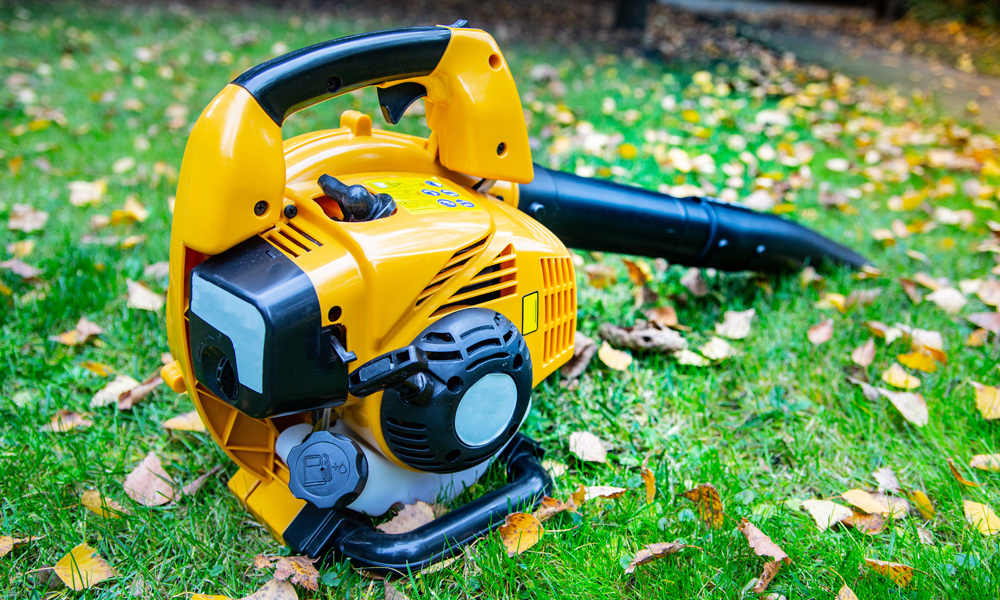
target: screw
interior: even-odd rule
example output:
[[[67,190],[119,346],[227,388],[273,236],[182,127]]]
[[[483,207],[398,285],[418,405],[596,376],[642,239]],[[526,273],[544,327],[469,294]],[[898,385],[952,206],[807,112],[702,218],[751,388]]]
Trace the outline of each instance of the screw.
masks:
[[[506,148],[505,143],[501,142],[497,147],[496,151],[498,155],[502,155],[505,152]]]
[[[257,202],[254,207],[254,211],[255,215],[260,216],[264,215],[268,209],[268,203],[262,200]]]
[[[294,218],[297,214],[297,208],[294,204],[290,204],[284,207],[284,216],[289,219]]]

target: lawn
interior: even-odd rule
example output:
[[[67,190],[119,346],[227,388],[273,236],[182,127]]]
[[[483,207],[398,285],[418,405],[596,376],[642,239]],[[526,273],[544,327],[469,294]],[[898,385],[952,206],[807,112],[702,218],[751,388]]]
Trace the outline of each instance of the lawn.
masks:
[[[513,40],[501,43],[527,110],[537,163],[679,194],[694,188],[729,199],[751,198],[756,208],[779,212],[866,254],[877,268],[863,275],[841,269],[810,277],[704,273],[708,293],[698,297],[684,286],[685,268],[642,259],[650,268],[646,307],[635,305],[637,288],[620,256],[579,254],[579,329],[596,340],[600,324],[633,325],[647,307],[673,306],[692,351],[708,342],[727,311],[756,310],[748,337],[728,340],[736,353],[706,366],[686,365],[670,354],[633,352],[633,363],[620,372],[595,359],[573,386],[554,376],[538,387],[525,429],[567,470],[556,478],[556,496],[565,499],[581,484],[633,488],[618,499],[596,500],[549,520],[539,544],[510,559],[496,535],[479,541],[469,555],[439,571],[395,583],[410,598],[513,598],[536,597],[736,598],[748,596],[766,561],[753,553],[736,526],[747,517],[791,557],[766,592],[790,598],[834,598],[845,583],[861,598],[997,598],[998,536],[984,535],[964,517],[963,500],[1000,508],[1000,475],[967,467],[973,455],[1000,452],[997,424],[977,411],[973,382],[1000,386],[997,333],[976,337],[969,315],[997,312],[986,291],[997,276],[997,188],[1000,184],[999,137],[969,124],[941,120],[929,99],[908,97],[755,51],[671,64],[608,42],[551,43]],[[155,265],[167,259],[171,204],[188,130],[203,107],[235,74],[285,51],[343,35],[409,23],[257,8],[196,10],[125,5],[58,4],[20,7],[0,4],[0,253],[42,270],[27,279],[9,262],[0,276],[0,536],[42,536],[0,558],[0,597],[185,597],[185,591],[241,598],[260,588],[271,576],[253,568],[254,555],[284,552],[225,489],[235,467],[205,433],[163,429],[163,421],[193,409],[188,398],[161,386],[130,410],[91,406],[91,398],[119,373],[141,380],[158,369],[167,346],[163,311],[129,307],[128,280],[163,294],[167,279]],[[874,535],[840,524],[820,532],[802,502],[835,499],[850,489],[876,490],[874,470],[891,466],[905,491],[922,490],[934,505],[928,520],[915,509]],[[894,391],[881,376],[913,346],[911,334],[890,342],[873,334],[870,322],[942,334],[933,373],[907,367],[929,409],[925,426],[911,424],[884,395],[870,399],[848,376]],[[152,450],[175,480],[184,484],[220,465],[199,492],[158,508],[140,506],[122,491],[124,477]],[[67,591],[48,569],[81,542],[108,560],[117,575],[84,592]],[[301,598],[383,597],[383,585],[337,564],[323,566],[319,592],[298,591]],[[378,114],[374,90],[366,90],[308,110],[289,121],[285,136],[332,126],[347,107]],[[704,482],[718,489],[726,516],[718,529],[701,522],[696,505],[678,495]],[[583,462],[569,451],[570,434],[593,432],[609,446],[607,463]],[[646,544],[676,541],[695,546],[624,574],[628,561]],[[130,514],[106,520],[80,504],[87,488],[123,504]],[[863,566],[866,558],[904,564],[916,570],[905,588]],[[83,316],[104,330],[94,340],[71,347],[49,338],[72,329]],[[49,215],[44,228],[29,232],[7,228],[24,203]],[[41,431],[62,408],[86,416],[93,425],[64,432]],[[647,503],[639,468],[647,456],[658,494]],[[95,202],[72,204],[70,182],[89,182]],[[853,363],[851,353],[874,338],[875,356],[867,368]],[[830,319],[830,340],[813,344],[806,330]],[[131,197],[149,212],[138,222],[133,208],[102,224]],[[497,469],[467,494],[469,498],[503,479]],[[399,125],[407,133],[426,131],[419,114]],[[949,459],[980,488],[962,484],[948,468]],[[594,276],[611,267],[618,281],[605,286]],[[918,304],[899,280],[914,280]],[[842,299],[866,290],[858,302]]]

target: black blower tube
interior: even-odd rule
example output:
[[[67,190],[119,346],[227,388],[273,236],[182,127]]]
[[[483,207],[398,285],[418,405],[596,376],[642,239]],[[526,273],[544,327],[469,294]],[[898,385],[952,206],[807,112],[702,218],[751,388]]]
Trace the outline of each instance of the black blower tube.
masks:
[[[859,268],[870,263],[865,257],[805,227],[773,215],[758,212],[717,200],[691,196],[679,198],[638,188],[547,169],[536,164],[534,180],[529,184],[519,186],[519,208],[543,224],[570,248],[659,257],[677,264],[731,271],[751,270],[766,272],[785,272],[810,264],[820,268],[825,262]]]

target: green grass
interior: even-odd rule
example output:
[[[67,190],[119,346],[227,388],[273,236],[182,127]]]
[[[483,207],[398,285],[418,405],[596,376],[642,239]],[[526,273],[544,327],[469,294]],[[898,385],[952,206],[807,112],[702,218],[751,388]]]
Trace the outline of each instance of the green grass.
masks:
[[[792,217],[869,255],[884,275],[861,283],[845,270],[827,274],[826,293],[881,287],[879,299],[846,315],[816,308],[822,292],[801,286],[797,277],[709,276],[710,295],[686,298],[679,267],[672,267],[649,284],[664,301],[674,303],[694,348],[706,341],[726,310],[757,309],[751,337],[733,344],[740,354],[713,368],[684,367],[666,355],[639,355],[627,374],[616,373],[595,361],[572,392],[553,377],[538,388],[526,430],[571,470],[557,481],[557,495],[564,498],[579,484],[641,487],[638,465],[648,453],[660,487],[656,501],[646,505],[639,492],[555,517],[539,545],[516,559],[507,558],[496,537],[477,543],[474,559],[398,584],[412,598],[634,597],[639,598],[740,598],[762,566],[735,527],[746,516],[784,548],[792,559],[768,589],[790,598],[832,598],[845,581],[863,598],[997,598],[997,541],[980,536],[962,518],[963,498],[1000,506],[996,475],[976,473],[983,488],[963,489],[947,471],[947,456],[964,465],[972,454],[1000,451],[997,428],[976,413],[970,380],[998,384],[998,346],[965,347],[970,325],[927,302],[914,307],[895,280],[922,271],[952,280],[987,276],[992,260],[970,249],[987,234],[984,221],[996,217],[996,203],[976,205],[960,192],[929,202],[954,209],[972,207],[978,220],[967,232],[946,224],[885,249],[868,234],[899,217],[910,223],[927,215],[887,211],[886,200],[907,189],[933,187],[946,176],[961,182],[975,175],[928,168],[904,184],[877,185],[853,202],[857,216],[824,209],[817,202],[819,180],[841,190],[866,183],[861,174],[828,172],[822,165],[831,157],[859,158],[854,135],[842,135],[838,147],[816,140],[809,119],[842,123],[868,115],[889,126],[911,120],[934,128],[936,115],[927,105],[892,110],[876,88],[851,88],[870,102],[845,101],[832,112],[801,110],[786,130],[770,136],[752,125],[759,110],[775,107],[782,97],[737,90],[718,100],[718,123],[700,131],[713,108],[698,105],[702,92],[690,82],[696,67],[623,56],[612,46],[505,45],[539,145],[536,161],[569,170],[585,167],[655,190],[660,184],[698,183],[700,178],[660,167],[652,155],[669,144],[714,155],[719,166],[737,158],[725,141],[740,132],[752,150],[764,142],[807,141],[816,149],[813,184],[796,192]],[[5,222],[14,203],[28,203],[51,214],[47,228],[31,235],[0,229],[0,242],[35,239],[36,251],[24,260],[44,270],[41,287],[0,272],[11,294],[0,295],[0,535],[45,537],[0,559],[0,595],[25,599],[46,595],[32,579],[79,543],[87,542],[111,562],[119,577],[71,597],[119,597],[141,576],[152,587],[148,597],[178,597],[184,590],[241,597],[260,587],[267,577],[249,570],[254,554],[281,551],[226,490],[225,481],[236,469],[206,434],[166,433],[159,423],[191,408],[189,400],[162,388],[131,412],[89,408],[90,397],[108,381],[78,366],[85,360],[100,361],[138,379],[154,370],[167,349],[163,315],[126,308],[125,279],[139,280],[162,292],[166,283],[143,277],[145,266],[166,259],[172,196],[189,125],[217,91],[239,71],[270,57],[277,41],[293,48],[381,25],[253,8],[202,13],[124,6],[101,10],[68,3],[27,9],[0,3],[0,77],[27,77],[34,100],[0,87],[0,222]],[[930,424],[916,429],[886,401],[869,401],[844,379],[852,370],[848,353],[867,338],[866,319],[942,331],[950,360],[933,374],[921,374]],[[925,490],[936,506],[934,547],[917,542],[915,515],[876,537],[837,527],[820,534],[796,502],[874,485],[871,470],[892,465],[905,485]],[[151,510],[132,503],[120,489],[124,477],[150,449],[158,452],[177,481],[185,482],[219,464],[224,468],[197,496]],[[638,315],[624,268],[616,256],[586,257],[616,265],[620,283],[602,291],[589,287],[579,269],[581,330],[595,336],[599,323],[631,324]],[[575,124],[553,126],[561,109],[639,147],[638,157],[627,161],[614,151],[586,154],[574,140]],[[344,108],[376,109],[373,90],[296,115],[285,135],[334,126]],[[718,487],[728,515],[723,530],[706,530],[681,492],[703,481]],[[382,597],[380,587],[333,564],[318,597]],[[640,568],[634,580],[622,574],[624,562],[646,543],[679,539],[699,547]],[[89,218],[119,207],[131,193],[151,210],[146,223],[90,232]],[[609,465],[579,463],[567,450],[571,431],[589,430],[613,444]],[[90,486],[126,504],[132,515],[107,521],[79,506],[79,494]],[[865,557],[904,563],[920,570],[906,590],[858,567]],[[69,349],[46,339],[70,328],[84,315],[105,329],[98,343]],[[108,178],[108,194],[101,205],[77,209],[68,203],[68,182]],[[92,413],[93,428],[60,434],[38,432],[59,408]],[[35,118],[27,105],[59,109],[67,123],[14,136]],[[541,63],[555,66],[568,89],[561,99],[527,74]],[[874,379],[909,347],[901,340],[888,348],[881,342],[870,372]],[[828,316],[835,319],[834,339],[818,348],[806,341],[805,330]],[[82,242],[85,234],[147,237],[133,249]],[[746,66],[724,60],[707,67],[716,79],[747,81]],[[799,88],[812,80],[809,72],[793,68],[763,74]],[[172,105],[188,107],[187,126],[171,132],[167,112]],[[135,170],[113,174],[115,160],[135,156]],[[663,95],[674,95],[680,107],[671,113],[660,107]],[[685,107],[702,114],[697,126],[680,118]],[[133,58],[138,47],[155,49],[148,64]],[[468,494],[481,492],[502,478],[495,472]],[[675,136],[665,141],[645,142],[647,130]],[[926,266],[905,255],[909,248],[931,257]],[[407,117],[403,130],[421,132],[420,118]],[[972,296],[963,314],[989,309]],[[765,171],[788,175],[793,170],[773,162]],[[141,111],[124,109],[127,98],[142,101]],[[616,100],[617,111],[602,112],[605,97]],[[722,188],[722,172],[701,178]],[[139,135],[149,142],[148,150],[136,150]],[[25,159],[17,175],[7,164]]]

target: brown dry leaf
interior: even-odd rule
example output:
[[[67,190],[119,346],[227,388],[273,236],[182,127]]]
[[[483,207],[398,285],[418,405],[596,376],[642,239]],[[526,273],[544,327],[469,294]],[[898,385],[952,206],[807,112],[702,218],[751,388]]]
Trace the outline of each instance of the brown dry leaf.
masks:
[[[50,422],[41,427],[39,431],[46,432],[67,432],[76,429],[83,429],[92,426],[93,422],[82,415],[65,409],[59,409]]]
[[[434,520],[434,511],[432,506],[422,501],[418,501],[410,505],[405,505],[403,509],[388,522],[380,524],[376,528],[386,533],[395,534],[409,532]]]
[[[681,278],[680,282],[683,287],[696,297],[703,297],[709,293],[708,287],[699,268],[690,267]]]
[[[81,317],[74,329],[55,336],[50,336],[49,339],[63,344],[69,346],[74,346],[84,344],[90,339],[102,333],[103,329],[97,325],[89,321],[85,317]]]
[[[719,361],[732,356],[735,352],[734,348],[727,342],[721,338],[714,336],[700,349],[701,354],[710,360]]]
[[[833,525],[841,522],[853,516],[853,511],[849,508],[828,500],[807,500],[802,503],[802,507],[810,513],[820,531],[823,532]]]
[[[216,473],[221,469],[221,466],[217,466],[198,477],[182,487],[181,491],[183,495],[188,496],[196,494],[210,477]]]
[[[597,347],[596,342],[577,330],[575,334],[574,351],[573,357],[564,365],[560,368],[560,372],[566,379],[568,383],[580,377],[586,369],[593,357],[597,352]]]
[[[900,328],[893,326],[888,326],[880,322],[874,321],[869,321],[864,324],[875,335],[885,340],[885,344],[889,345],[904,335],[904,333]]]
[[[80,544],[63,557],[53,568],[54,572],[65,585],[75,591],[79,591],[90,588],[99,583],[113,576],[114,572],[108,563],[98,555],[97,551],[85,544]]]
[[[909,498],[917,508],[922,518],[929,520],[933,518],[935,514],[935,511],[932,503],[926,494],[920,490],[912,490],[907,494]]]
[[[844,521],[845,524],[852,526],[860,532],[869,535],[877,535],[883,531],[887,523],[886,519],[882,515],[874,514],[867,514],[857,511],[855,511],[852,517]]]
[[[977,295],[984,304],[995,307],[1000,308],[1000,282],[992,278],[981,283],[976,291]]]
[[[29,536],[22,538],[15,538],[7,536],[0,536],[0,558],[7,555],[14,549],[22,545],[41,539],[41,537],[35,536]]]
[[[85,490],[81,497],[81,504],[85,507],[103,518],[110,519],[118,519],[123,514],[130,514],[129,511],[116,501],[106,498],[98,490]]]
[[[31,282],[37,282],[39,277],[43,272],[42,270],[32,266],[17,258],[12,259],[0,262],[0,269],[8,270],[25,280]]]
[[[959,290],[949,287],[943,287],[926,296],[926,299],[931,301],[944,310],[947,314],[958,314],[966,304],[966,298]]]
[[[598,358],[607,366],[615,370],[623,371],[627,371],[633,360],[629,354],[611,347],[605,340],[598,351]]]
[[[276,579],[272,579],[256,592],[240,600],[298,600],[298,596],[292,584],[288,581]],[[191,600],[197,600],[196,596]],[[214,600],[214,597],[207,597]]]
[[[117,406],[118,410],[129,410],[163,383],[159,368],[155,372],[140,384],[121,393],[117,399]]]
[[[154,292],[142,283],[127,279],[128,298],[127,305],[130,308],[157,312],[163,307],[165,300],[163,296]]]
[[[875,388],[878,392],[892,403],[907,421],[921,428],[929,422],[929,415],[927,405],[921,394],[917,393],[892,391],[881,388]]]
[[[596,289],[602,289],[607,287],[616,283],[616,276],[615,269],[610,265],[602,263],[592,263],[585,266],[584,271],[590,285]]]
[[[922,544],[930,546],[934,545],[935,542],[933,533],[926,529],[918,526],[917,529],[918,539]]]
[[[577,512],[583,506],[586,500],[586,490],[585,485],[579,484],[577,490],[572,493],[567,503],[570,507],[570,511]]]
[[[790,564],[790,557],[765,534],[744,517],[738,527],[739,531],[745,536],[751,548],[759,556],[773,559],[764,565],[764,569],[753,589],[753,593],[762,594],[779,571],[783,563]]]
[[[933,291],[941,289],[945,286],[938,280],[923,272],[919,272],[912,278],[915,282]]]
[[[973,456],[969,464],[971,468],[992,472],[1000,472],[1000,454],[981,454]]]
[[[991,420],[1000,419],[1000,391],[996,387],[983,385],[976,382],[971,382],[975,389],[975,396],[976,406],[984,419]]]
[[[499,527],[498,532],[510,558],[520,554],[536,544],[544,534],[544,529],[539,520],[530,514],[519,512],[508,515],[503,525]]]
[[[563,476],[568,471],[568,467],[563,463],[549,459],[542,460],[542,465],[553,479],[557,479]]]
[[[876,400],[881,396],[877,388],[862,380],[848,376],[847,380],[851,383],[861,388],[863,394],[868,400],[872,401]]]
[[[410,598],[401,592],[387,580],[383,580],[384,594],[384,600],[410,600]]]
[[[190,412],[175,416],[162,423],[162,428],[167,429],[189,431],[206,431],[206,428],[197,411],[190,411]]]
[[[570,505],[560,500],[546,496],[542,500],[532,515],[540,522],[544,522],[550,519],[560,513],[571,509]]]
[[[808,329],[807,338],[812,344],[817,345],[824,343],[830,340],[832,336],[834,324],[832,319],[828,319]]]
[[[671,328],[675,327],[679,324],[675,308],[669,305],[665,305],[648,309],[643,312],[644,316],[653,324],[662,328]]]
[[[90,408],[98,408],[117,403],[120,395],[140,385],[134,378],[124,375],[118,375],[115,379],[107,384],[92,397],[90,404]]]
[[[870,559],[865,559],[865,563],[875,572],[887,577],[896,584],[901,587],[906,587],[910,582],[913,576],[913,568],[902,564],[876,560]]]
[[[652,270],[648,263],[642,260],[635,261],[625,258],[621,259],[627,269],[630,281],[636,286],[643,286],[652,279]]]
[[[595,435],[589,432],[574,432],[570,434],[569,443],[570,452],[583,461],[605,463],[607,462],[607,451],[602,440]]]
[[[685,349],[687,345],[687,340],[673,329],[661,329],[645,326],[626,328],[618,327],[609,323],[603,323],[599,329],[600,336],[609,343],[615,346],[641,351],[666,352],[673,352]],[[601,352],[605,351],[602,345]]]
[[[914,351],[930,353],[938,362],[947,363],[947,356],[943,349],[943,338],[941,333],[936,331],[917,329],[913,328],[908,333],[911,338],[911,347]]]
[[[749,309],[744,311],[726,311],[723,322],[716,324],[715,330],[718,335],[731,339],[743,339],[749,336],[751,327],[751,322],[755,314],[755,309]]]
[[[852,589],[845,584],[839,591],[835,599],[836,600],[859,600],[858,596],[854,593]]]
[[[970,347],[981,347],[985,345],[989,331],[980,328],[973,331],[969,336],[965,344]]]
[[[851,356],[852,362],[862,367],[868,367],[874,359],[875,355],[875,347],[873,339],[869,338],[863,345],[859,346],[852,351]]]
[[[608,499],[617,499],[630,490],[627,488],[612,486],[586,486],[585,503],[599,498]]]
[[[20,231],[29,233],[43,229],[49,217],[48,213],[35,209],[31,206],[26,204],[14,204],[11,208],[8,224],[8,229],[12,231]]]
[[[307,589],[314,591],[318,590],[319,573],[313,564],[319,559],[313,559],[303,556],[279,556],[274,558],[276,562],[274,574],[274,579],[281,580],[290,580],[291,583],[300,585]],[[258,563],[255,558],[255,565]]]
[[[644,461],[640,469],[641,477],[644,485],[644,489],[647,503],[651,503],[655,499],[656,493],[656,483],[655,476],[652,470],[647,467],[646,461]]]
[[[996,335],[1000,335],[1000,312],[986,312],[982,313],[976,313],[968,316],[966,319],[978,327],[986,330]]]
[[[902,488],[897,476],[892,468],[887,466],[873,472],[872,475],[878,484],[881,491],[887,491],[895,493],[899,493]]]
[[[154,452],[150,451],[143,460],[126,478],[123,484],[124,491],[134,500],[142,505],[150,507],[162,505],[175,500],[175,492],[172,479],[165,471],[159,458]]]
[[[898,388],[909,390],[919,387],[921,383],[920,379],[907,373],[898,363],[893,363],[887,371],[883,372],[881,378],[887,383]]]
[[[966,519],[969,523],[975,527],[985,536],[992,536],[1000,533],[1000,520],[992,508],[987,505],[964,500],[964,511]]]
[[[897,355],[897,360],[903,365],[907,367],[929,373],[936,371],[936,363],[933,356],[928,353],[920,351],[910,353]]]
[[[965,486],[974,488],[979,487],[982,485],[968,480],[964,478],[957,468],[952,458],[948,458],[947,461],[951,472],[955,479],[961,484]]]
[[[904,278],[900,278],[899,282],[904,291],[913,304],[917,305],[921,303],[923,299],[921,292],[919,291],[915,282],[909,279]]]
[[[692,489],[685,492],[680,495],[696,504],[702,522],[712,528],[718,529],[722,527],[724,518],[724,513],[721,498],[716,488],[710,483],[700,484]]]
[[[642,550],[638,551],[626,567],[624,573],[629,574],[634,573],[637,567],[650,563],[656,560],[672,554],[676,553],[685,548],[696,548],[676,541],[674,542],[665,542],[648,544]]]

